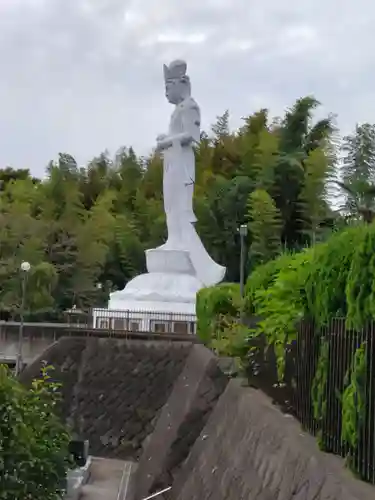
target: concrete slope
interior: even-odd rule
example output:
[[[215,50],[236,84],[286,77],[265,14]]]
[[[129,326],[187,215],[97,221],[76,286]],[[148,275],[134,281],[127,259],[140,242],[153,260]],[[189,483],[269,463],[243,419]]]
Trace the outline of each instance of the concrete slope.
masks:
[[[184,368],[176,382],[168,400],[161,412],[154,430],[148,439],[132,484],[135,499],[140,500],[171,485],[182,464],[205,425],[218,399],[223,392],[229,380],[219,368],[217,358],[207,349],[201,345],[195,345],[191,351]]]
[[[280,412],[262,392],[242,386],[240,380],[231,380],[213,412],[173,485],[172,490],[163,497],[169,500],[331,500],[365,500],[375,498],[375,488],[355,479],[344,466],[343,460],[323,453],[317,447],[315,439],[303,433],[298,422]]]

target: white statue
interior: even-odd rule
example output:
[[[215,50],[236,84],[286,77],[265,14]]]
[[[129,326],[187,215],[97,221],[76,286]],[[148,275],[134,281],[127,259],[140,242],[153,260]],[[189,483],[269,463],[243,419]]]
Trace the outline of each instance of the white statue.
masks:
[[[221,281],[225,274],[225,268],[214,262],[205,249],[193,225],[197,221],[193,209],[193,200],[195,177],[195,167],[194,144],[200,142],[200,109],[191,95],[190,79],[186,73],[187,67],[185,61],[175,60],[168,66],[164,66],[164,75],[166,90],[166,96],[169,102],[175,106],[170,122],[168,134],[157,136],[157,150],[163,152],[164,160],[163,186],[164,200],[164,206],[167,220],[168,236],[167,242],[157,250],[179,250],[188,251],[197,276],[202,283],[206,286],[214,285]]]
[[[170,123],[168,134],[157,136],[157,149],[164,155],[164,173],[163,180],[164,202],[168,232],[167,242],[158,248],[146,250],[146,263],[148,272],[137,276],[128,282],[124,290],[111,293],[109,309],[136,311],[141,310],[195,314],[196,294],[202,287],[216,285],[224,278],[225,268],[214,262],[205,249],[195,229],[196,218],[193,209],[193,200],[195,176],[195,167],[194,144],[200,141],[200,112],[198,106],[191,96],[190,82],[186,72],[186,63],[182,61],[174,61],[168,67],[164,65],[164,74],[166,86],[166,97],[175,107]]]

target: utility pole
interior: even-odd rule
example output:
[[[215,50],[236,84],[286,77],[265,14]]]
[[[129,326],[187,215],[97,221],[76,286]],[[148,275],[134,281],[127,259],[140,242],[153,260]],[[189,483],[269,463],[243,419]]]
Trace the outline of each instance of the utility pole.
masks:
[[[240,291],[242,299],[244,296],[245,272],[245,260],[246,254],[245,249],[246,251],[245,239],[248,233],[248,228],[246,224],[242,224],[239,228],[240,240],[241,244],[240,265]]]
[[[18,376],[22,370],[23,362],[22,356],[23,338],[24,319],[24,315],[26,292],[26,285],[28,272],[30,271],[31,267],[30,262],[22,262],[20,269],[21,273],[22,291],[21,304],[20,315],[20,319],[18,345],[18,350],[16,360],[16,376]]]

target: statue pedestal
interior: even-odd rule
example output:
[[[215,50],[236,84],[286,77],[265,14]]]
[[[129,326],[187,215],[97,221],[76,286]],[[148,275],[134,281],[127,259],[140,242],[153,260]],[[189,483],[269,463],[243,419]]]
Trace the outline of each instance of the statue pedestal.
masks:
[[[188,251],[179,250],[151,249],[145,251],[146,257],[146,264],[148,273],[171,273],[195,275],[195,270],[192,264],[190,256]]]
[[[146,261],[148,273],[137,276],[129,282],[123,290],[111,293],[108,309],[114,311],[141,311],[149,313],[167,313],[195,315],[196,294],[204,285],[197,277],[188,252],[181,250],[152,249],[146,251]]]

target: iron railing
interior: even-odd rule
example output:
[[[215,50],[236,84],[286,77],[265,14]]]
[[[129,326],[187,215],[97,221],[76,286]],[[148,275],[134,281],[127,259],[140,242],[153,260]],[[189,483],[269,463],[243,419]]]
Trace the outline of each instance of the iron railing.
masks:
[[[374,323],[358,331],[346,328],[344,319],[333,319],[329,325],[316,332],[312,325],[301,324],[296,349],[294,404],[297,417],[308,431],[318,436],[321,447],[325,450],[347,458],[350,466],[361,478],[375,484],[375,357]]]
[[[345,328],[345,319],[335,318],[326,326],[320,329],[314,327],[312,323],[302,322],[299,328],[297,340],[290,345],[287,351],[283,383],[279,382],[276,366],[276,358],[272,349],[266,349],[266,342],[262,338],[257,338],[257,349],[252,361],[249,377],[256,385],[270,395],[283,410],[292,413],[301,423],[304,429],[318,438],[320,447],[324,450],[344,457],[352,470],[363,480],[375,485],[375,322],[358,331]]]
[[[91,314],[89,321],[94,329],[95,328],[110,330],[137,331],[160,333],[191,334],[196,334],[196,315],[177,312],[160,312],[144,310],[131,310],[127,311],[121,310],[94,309]]]

